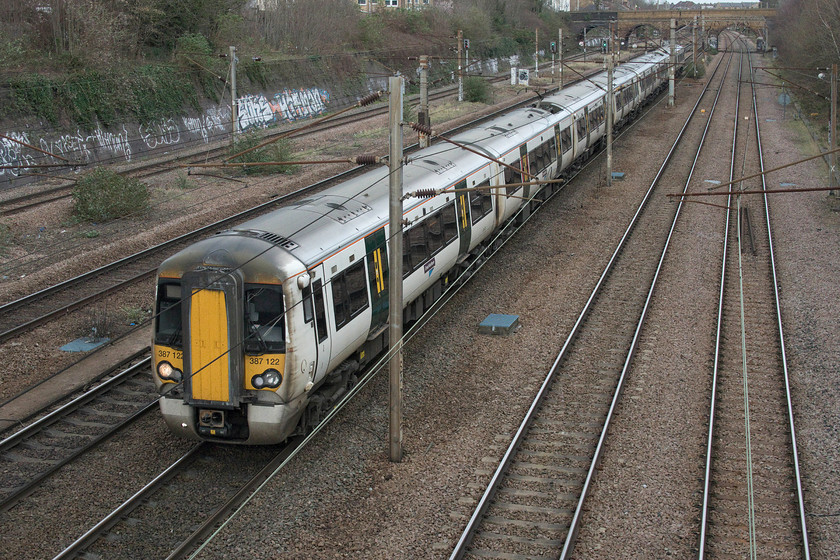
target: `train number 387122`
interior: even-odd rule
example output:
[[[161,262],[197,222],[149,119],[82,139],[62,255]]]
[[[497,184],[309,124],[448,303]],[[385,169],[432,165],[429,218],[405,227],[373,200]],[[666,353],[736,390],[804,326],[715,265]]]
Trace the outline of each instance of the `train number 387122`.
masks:
[[[252,357],[248,357],[249,364],[255,365],[282,366],[282,359],[278,358]]]

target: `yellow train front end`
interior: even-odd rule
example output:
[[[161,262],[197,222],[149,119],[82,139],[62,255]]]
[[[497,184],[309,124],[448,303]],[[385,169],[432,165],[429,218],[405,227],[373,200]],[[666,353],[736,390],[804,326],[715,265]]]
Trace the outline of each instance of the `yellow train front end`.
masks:
[[[292,434],[306,403],[305,391],[301,390],[291,366],[296,359],[288,334],[297,312],[292,311],[297,294],[293,281],[284,286],[285,273],[276,258],[259,258],[262,246],[252,247],[254,240],[232,238],[228,250],[206,253],[200,244],[165,261],[159,271],[156,299],[156,317],[154,335],[154,380],[161,396],[160,407],[168,428],[186,438],[245,444],[272,444],[281,442]]]

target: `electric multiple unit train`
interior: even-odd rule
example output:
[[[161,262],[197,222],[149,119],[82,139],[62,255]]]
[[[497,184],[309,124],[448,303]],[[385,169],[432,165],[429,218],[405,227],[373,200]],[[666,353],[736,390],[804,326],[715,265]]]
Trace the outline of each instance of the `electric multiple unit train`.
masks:
[[[194,244],[162,262],[158,272],[154,337],[154,375],[164,419],[174,433],[188,438],[245,444],[273,444],[312,428],[357,379],[357,374],[387,346],[389,202],[388,168],[379,168]],[[524,215],[559,187],[557,183],[507,186],[517,183],[560,179],[602,147],[606,133],[606,71],[564,88],[527,108],[518,109],[451,138],[474,152],[443,142],[413,153],[403,169],[403,192],[434,189],[442,194],[404,201],[403,262],[404,319],[410,324],[432,305],[501,228],[514,217]],[[615,127],[619,128],[667,84],[670,54],[661,48],[622,64],[614,70]],[[677,59],[682,64],[685,51],[680,47]]]

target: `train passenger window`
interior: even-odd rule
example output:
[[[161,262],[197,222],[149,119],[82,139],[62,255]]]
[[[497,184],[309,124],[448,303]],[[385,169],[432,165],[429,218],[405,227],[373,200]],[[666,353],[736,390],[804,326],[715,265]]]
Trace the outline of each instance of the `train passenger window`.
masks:
[[[442,209],[416,224],[403,234],[403,277],[407,276],[419,268],[428,260],[456,238],[458,233],[458,226],[454,203],[450,203]]]
[[[424,227],[423,222],[408,230],[406,240],[408,243],[412,270],[416,269],[420,264],[425,261],[428,256]]]
[[[576,122],[577,132],[577,136],[579,142],[586,136],[586,124],[585,119],[582,115]]]
[[[368,297],[365,279],[364,261],[362,260],[334,276],[331,282],[336,325],[338,330],[368,306]]]
[[[517,161],[510,163],[510,167],[505,167],[505,183],[507,184],[523,182],[521,172],[517,171],[521,169],[521,160],[517,160]],[[506,187],[505,191],[507,196],[512,195],[516,190],[520,188],[518,185],[513,187]]]
[[[254,284],[246,284],[244,301],[245,319],[244,348],[247,353],[262,352],[285,352],[285,328],[283,298],[281,288],[277,286],[273,286]]]
[[[478,191],[471,191],[470,196],[470,202],[472,221],[473,225],[492,210],[492,197],[489,190],[482,190]],[[489,180],[481,183],[478,187],[484,188],[489,186]]]
[[[442,209],[440,213],[442,221],[445,245],[457,238],[458,234],[457,218],[454,201]]]
[[[165,283],[158,286],[158,292],[156,310],[155,343],[178,347],[182,346],[181,293],[181,284]]]
[[[568,151],[572,148],[571,135],[571,125],[562,130],[561,131],[561,143],[564,155]]]
[[[427,228],[428,251],[430,255],[434,255],[445,245],[440,214],[436,213],[425,220],[426,230]]]
[[[323,342],[327,339],[328,335],[322,282],[320,279],[313,282],[312,286],[316,328],[319,342]]]
[[[352,268],[347,272],[347,287],[350,300],[350,306],[351,316],[356,316],[358,312],[367,307],[368,303],[367,285],[363,263],[360,261]]]

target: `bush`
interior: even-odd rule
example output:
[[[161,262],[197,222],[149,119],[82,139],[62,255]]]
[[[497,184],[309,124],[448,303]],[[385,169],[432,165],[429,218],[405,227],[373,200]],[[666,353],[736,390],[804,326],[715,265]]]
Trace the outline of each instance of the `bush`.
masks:
[[[149,205],[150,194],[146,185],[137,179],[125,177],[103,167],[98,167],[78,180],[73,190],[74,210],[75,217],[84,221],[101,222],[147,211]]]
[[[291,147],[288,141],[284,139],[280,139],[255,150],[250,151],[230,161],[230,163],[252,163],[286,161],[291,160]],[[253,131],[247,132],[236,139],[230,155],[238,154],[246,150],[255,147],[266,140]],[[294,170],[294,166],[284,165],[267,165],[263,166],[247,166],[243,167],[244,172],[250,175],[280,173],[290,173]]]
[[[490,102],[490,89],[486,80],[482,78],[474,76],[469,76],[464,81],[464,99],[469,102],[486,103]]]

